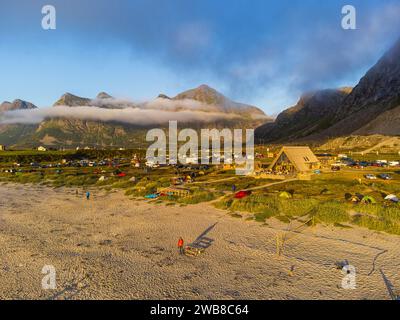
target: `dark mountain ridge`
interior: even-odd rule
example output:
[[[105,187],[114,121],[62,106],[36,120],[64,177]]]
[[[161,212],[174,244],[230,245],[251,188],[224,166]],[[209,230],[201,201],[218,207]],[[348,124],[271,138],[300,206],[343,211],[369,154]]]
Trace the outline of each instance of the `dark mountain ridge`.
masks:
[[[282,112],[273,123],[267,123],[256,129],[256,140],[270,142],[293,142],[297,141],[320,142],[331,138],[350,135],[364,135],[379,134],[400,135],[400,39],[365,75],[353,89],[325,90],[303,96],[297,105]]]

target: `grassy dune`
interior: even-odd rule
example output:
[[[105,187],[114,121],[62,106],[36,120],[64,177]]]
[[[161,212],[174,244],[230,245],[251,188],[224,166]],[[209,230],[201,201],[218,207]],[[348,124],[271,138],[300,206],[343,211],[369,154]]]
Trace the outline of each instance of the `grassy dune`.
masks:
[[[379,180],[366,180],[363,176],[367,173],[375,173],[386,172],[390,169],[373,169],[362,170],[343,170],[338,173],[325,173],[315,177],[310,181],[294,181],[261,189],[254,192],[248,197],[243,199],[233,199],[232,185],[236,185],[236,191],[269,184],[271,180],[235,176],[234,171],[221,171],[214,169],[210,169],[198,176],[195,184],[186,184],[185,187],[190,189],[191,195],[187,197],[180,197],[168,196],[158,198],[154,203],[183,206],[218,200],[214,204],[217,208],[228,210],[234,217],[240,217],[245,213],[250,214],[251,218],[262,223],[273,217],[284,222],[289,222],[294,219],[308,220],[312,218],[313,223],[319,223],[344,227],[359,226],[371,229],[400,235],[400,205],[391,203],[384,200],[385,196],[392,193],[399,195],[400,187],[400,170],[391,169],[390,174],[395,178],[389,181]],[[23,184],[37,183],[55,187],[90,188],[99,188],[107,190],[118,189],[124,191],[125,195],[137,199],[156,192],[158,188],[170,186],[172,177],[177,176],[174,168],[162,168],[148,171],[127,166],[119,168],[126,173],[126,177],[119,177],[113,174],[116,169],[107,167],[95,168],[88,167],[82,168],[55,168],[39,169],[35,172],[17,172],[13,174],[0,172],[0,182],[25,183]],[[353,204],[345,199],[345,195],[357,193],[373,196],[378,203],[373,205],[361,204]],[[293,196],[289,199],[280,198],[279,194],[284,191],[289,192]],[[105,181],[98,181],[101,176],[105,177]],[[183,176],[189,173],[180,172],[179,175]],[[1,169],[8,168],[3,163]],[[135,181],[131,181],[131,177],[135,177]]]
[[[285,185],[280,185],[256,192],[244,199],[236,199],[231,195],[227,195],[214,205],[218,208],[228,210],[232,212],[246,212],[251,214],[256,221],[263,222],[272,217],[288,222],[294,219],[312,219],[313,222],[331,225],[349,227],[356,225],[374,230],[400,235],[400,205],[385,201],[384,197],[396,190],[400,191],[400,183],[397,179],[389,182],[368,182],[364,180],[361,184],[357,179],[350,179],[346,177],[332,177],[328,175],[312,181],[298,181]],[[346,193],[355,194],[372,195],[378,204],[351,203],[344,198]],[[283,190],[293,195],[291,199],[284,199],[278,196]]]

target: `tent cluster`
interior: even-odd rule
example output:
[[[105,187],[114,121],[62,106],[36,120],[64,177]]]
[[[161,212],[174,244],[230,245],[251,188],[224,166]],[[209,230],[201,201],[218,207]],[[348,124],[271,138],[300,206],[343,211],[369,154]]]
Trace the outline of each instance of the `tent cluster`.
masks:
[[[166,193],[162,192],[159,192],[155,193],[149,194],[144,197],[147,199],[156,199],[160,197],[173,196],[173,194],[169,192]]]
[[[240,191],[236,193],[235,192],[234,198],[237,199],[242,199],[247,197],[251,195],[253,193],[250,191]],[[284,199],[289,199],[293,198],[293,196],[290,192],[284,191],[279,194],[279,198]]]
[[[375,204],[377,203],[374,197],[370,196],[365,196],[359,193],[354,194],[354,195],[347,193],[345,195],[345,199],[353,203],[360,203],[371,204]]]
[[[197,175],[193,174],[190,174],[192,175],[189,175],[181,177],[175,177],[171,178],[171,185],[175,186],[193,182],[195,176]]]
[[[377,202],[375,198],[373,196],[369,195],[364,196],[364,195],[357,193],[354,195],[347,193],[345,195],[345,199],[353,203],[359,203],[372,204],[376,204]],[[399,202],[399,198],[395,195],[391,194],[386,196],[385,196],[384,200],[389,201],[394,203],[398,203]]]

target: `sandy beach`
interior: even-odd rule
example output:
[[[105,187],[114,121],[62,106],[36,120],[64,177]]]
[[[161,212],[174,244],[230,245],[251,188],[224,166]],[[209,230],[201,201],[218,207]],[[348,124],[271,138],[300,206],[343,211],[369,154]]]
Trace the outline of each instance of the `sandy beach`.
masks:
[[[59,188],[55,189],[43,186],[4,184],[0,186],[0,299],[390,299],[380,271],[392,282],[398,295],[400,288],[400,237],[358,228],[341,228],[321,226],[307,228],[300,233],[289,233],[282,257],[276,256],[276,235],[288,226],[271,218],[266,225],[230,216],[228,212],[216,209],[210,203],[182,207],[148,203],[142,200],[133,200],[119,192],[108,193],[100,190],[93,190],[91,200],[87,201],[82,191],[77,197],[74,189]],[[210,245],[202,256],[194,257],[180,256],[176,244],[181,235],[187,244],[200,237],[206,238]],[[335,267],[335,262],[346,260],[356,268],[356,289],[346,290],[341,287],[343,273]],[[53,265],[56,270],[57,289],[53,290],[43,290],[41,284],[43,276],[41,272],[44,265]]]

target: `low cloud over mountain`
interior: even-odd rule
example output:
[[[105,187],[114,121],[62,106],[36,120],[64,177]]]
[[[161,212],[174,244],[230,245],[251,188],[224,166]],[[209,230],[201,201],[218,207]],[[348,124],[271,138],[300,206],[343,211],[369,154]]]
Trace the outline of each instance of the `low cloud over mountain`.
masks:
[[[156,124],[164,124],[171,120],[176,120],[180,122],[213,122],[221,120],[232,120],[246,117],[250,120],[268,120],[268,118],[261,110],[256,107],[238,103],[232,101],[208,86],[204,85],[197,88],[189,90],[173,98],[168,98],[161,95],[156,99],[145,102],[136,102],[126,99],[115,98],[103,91],[94,99],[84,98],[68,93],[64,94],[52,107],[44,108],[15,108],[6,109],[0,120],[1,124],[37,124],[47,119],[61,118],[108,122],[118,122],[145,126]],[[24,102],[23,106],[32,104]]]
[[[190,110],[183,110],[178,112],[165,110],[153,109],[144,109],[128,107],[120,109],[105,108],[90,106],[79,106],[72,108],[68,106],[60,106],[56,108],[40,108],[29,110],[18,110],[5,113],[0,121],[3,124],[37,124],[47,119],[61,118],[87,120],[90,121],[113,122],[125,123],[145,126],[150,125],[164,124],[171,120],[175,120],[179,122],[212,122],[227,119],[231,120],[239,117],[240,115]]]
[[[0,113],[0,143],[9,145],[30,146],[38,144],[63,145],[79,145],[84,144],[105,146],[110,145],[135,145],[139,142],[144,140],[146,131],[149,127],[166,127],[169,121],[178,121],[178,125],[195,129],[212,127],[243,128],[253,128],[265,122],[271,120],[259,108],[235,102],[206,85],[202,85],[171,98],[165,95],[159,95],[156,99],[149,101],[134,101],[127,99],[116,98],[104,92],[99,93],[94,99],[80,97],[67,92],[57,100],[52,107],[31,108],[32,104],[25,102],[15,105],[11,108],[6,102],[4,111]]]

